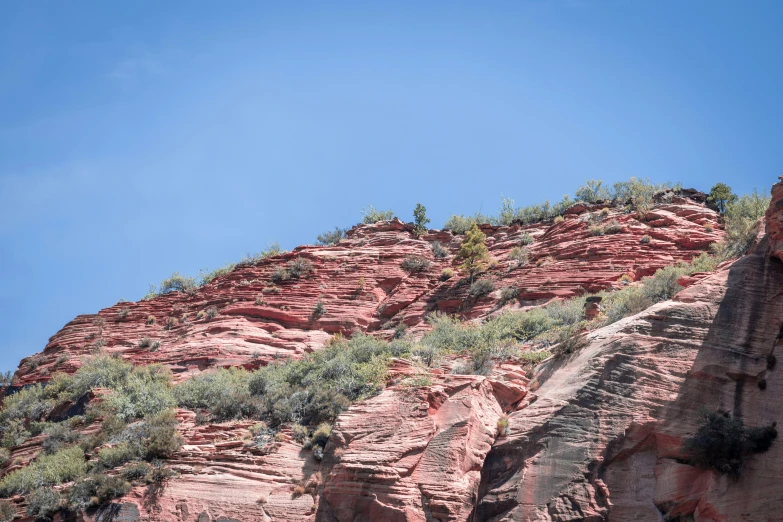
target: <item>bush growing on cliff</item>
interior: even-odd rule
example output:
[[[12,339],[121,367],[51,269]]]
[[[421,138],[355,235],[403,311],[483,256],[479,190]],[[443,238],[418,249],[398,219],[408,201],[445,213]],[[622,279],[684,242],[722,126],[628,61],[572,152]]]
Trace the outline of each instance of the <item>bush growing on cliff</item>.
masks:
[[[609,189],[603,185],[603,181],[591,179],[592,180],[587,180],[584,186],[578,188],[575,192],[575,197],[576,201],[582,201],[591,204],[601,201],[611,199],[611,195]]]
[[[459,257],[462,261],[460,267],[468,272],[471,284],[474,277],[477,273],[486,269],[489,257],[488,250],[485,243],[486,237],[475,224],[465,233],[465,238],[460,246]]]
[[[342,229],[339,227],[335,227],[334,231],[328,231],[321,234],[317,236],[316,244],[320,246],[336,245],[337,244],[346,237],[347,229]]]
[[[210,271],[202,270],[199,271],[200,277],[199,286],[203,286],[209,283],[218,277],[226,275],[235,269],[237,265],[234,263],[228,263],[228,264]]]
[[[170,277],[163,280],[160,284],[158,292],[158,295],[163,295],[172,292],[181,292],[190,293],[195,291],[198,285],[197,284],[195,278],[182,275],[175,271]]]
[[[131,488],[131,484],[122,477],[109,476],[101,474],[91,474],[76,482],[71,488],[69,492],[69,503],[72,508],[83,510],[103,504],[128,493]]]
[[[400,265],[402,269],[411,274],[416,273],[422,272],[426,270],[431,266],[431,262],[427,259],[421,256],[413,255],[408,255],[403,260]]]
[[[717,183],[710,190],[707,200],[707,206],[716,211],[722,215],[725,214],[727,207],[737,201],[737,196],[734,194],[729,186],[723,183]]]
[[[84,452],[78,447],[70,447],[51,455],[41,455],[26,467],[15,470],[5,475],[0,481],[0,496],[7,497],[17,494],[27,494],[37,487],[54,486],[77,479],[85,474],[87,466],[84,457]]]
[[[455,234],[463,234],[474,225],[488,224],[494,219],[481,213],[477,213],[472,216],[456,215],[450,216],[444,225],[444,229],[449,230]]]
[[[487,279],[481,279],[472,283],[468,291],[467,296],[470,299],[478,299],[491,293],[494,289],[494,284],[491,280]]]
[[[241,265],[251,265],[255,266],[263,260],[271,257],[287,253],[287,251],[283,250],[278,242],[274,242],[267,245],[267,247],[259,253],[252,254],[248,252],[245,256],[238,264]]]
[[[709,469],[713,469],[721,473],[727,473],[735,476],[739,475],[743,463],[751,453],[767,451],[777,436],[777,431],[774,423],[770,426],[765,427],[749,428],[744,427],[742,420],[728,415],[713,412],[705,415],[705,422],[691,438],[687,439],[684,444],[684,449],[689,455],[696,466]]]
[[[26,510],[27,515],[33,517],[37,520],[50,520],[51,516],[62,508],[63,504],[63,500],[60,494],[51,487],[41,487],[34,489],[27,499],[28,503]]]
[[[228,369],[218,369],[202,373],[179,384],[174,388],[174,394],[179,406],[191,409],[196,411],[203,410],[209,411],[213,420],[217,422],[242,418],[255,418],[260,416],[262,412],[260,401],[250,393],[249,386],[251,374],[243,369],[232,368]]]
[[[438,259],[442,259],[448,256],[448,251],[440,242],[435,241],[431,245],[432,252],[434,257]]]
[[[394,219],[395,213],[391,210],[382,211],[375,209],[372,205],[369,205],[365,208],[361,212],[363,216],[362,221],[363,224],[373,224],[380,221],[386,221]]]
[[[417,238],[423,236],[427,231],[427,224],[430,223],[430,219],[426,215],[426,208],[418,202],[414,210],[414,234]]]
[[[731,259],[745,254],[751,245],[758,232],[759,221],[764,215],[770,203],[770,197],[762,195],[754,190],[753,194],[740,196],[733,202],[727,204],[724,217],[726,237],[724,241],[714,246],[715,255],[721,260]]]

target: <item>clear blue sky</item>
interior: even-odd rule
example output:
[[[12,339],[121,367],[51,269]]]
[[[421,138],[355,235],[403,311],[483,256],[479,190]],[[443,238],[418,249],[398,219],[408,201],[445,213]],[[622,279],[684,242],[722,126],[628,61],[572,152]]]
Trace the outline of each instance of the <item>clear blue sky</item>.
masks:
[[[14,369],[20,358],[41,350],[49,337],[77,314],[93,313],[122,299],[135,300],[174,270],[191,274],[235,260],[275,239],[287,248],[313,241],[318,232],[356,223],[365,204],[392,209],[408,220],[416,201],[425,204],[436,228],[452,213],[494,212],[503,193],[522,205],[571,192],[588,177],[614,181],[634,176],[676,181],[704,190],[721,180],[739,192],[768,188],[783,171],[783,69],[781,65],[783,2],[582,1],[436,2],[3,2],[0,6],[0,275],[0,370]]]

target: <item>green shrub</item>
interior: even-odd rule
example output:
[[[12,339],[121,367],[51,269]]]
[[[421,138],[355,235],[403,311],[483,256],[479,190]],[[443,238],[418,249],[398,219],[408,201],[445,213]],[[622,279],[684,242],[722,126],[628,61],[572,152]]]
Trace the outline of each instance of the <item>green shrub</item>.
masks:
[[[759,220],[764,214],[769,205],[770,198],[755,191],[751,194],[739,197],[736,201],[727,204],[724,219],[724,226],[726,234],[725,240],[713,247],[716,255],[720,261],[741,256],[749,249],[758,232]]]
[[[622,227],[617,220],[614,220],[605,226],[604,231],[607,234],[616,234],[622,232]]]
[[[432,252],[434,257],[438,259],[442,259],[448,257],[448,251],[440,242],[435,241],[431,245]]]
[[[325,305],[320,301],[318,301],[314,307],[312,314],[311,314],[313,319],[317,319],[321,317],[326,314],[327,311]]]
[[[57,452],[67,445],[73,444],[79,440],[80,434],[65,423],[58,423],[54,424],[50,424],[43,432],[46,436],[42,444],[44,452],[48,454],[52,454]]]
[[[598,225],[594,225],[589,227],[589,232],[591,236],[601,236],[605,234],[605,230],[603,226]]]
[[[219,314],[217,307],[213,306],[209,306],[205,311],[205,315],[209,320],[216,318]]]
[[[521,362],[536,365],[550,357],[551,357],[552,353],[546,350],[540,351],[531,351],[520,353],[518,357]]]
[[[252,375],[243,369],[232,368],[230,369],[219,369],[202,373],[183,382],[175,387],[174,394],[179,406],[195,410],[208,410],[215,421],[220,422],[236,419],[258,417],[261,413],[260,401],[251,394],[248,386]]]
[[[131,445],[127,443],[121,443],[114,446],[100,449],[98,453],[98,461],[97,465],[99,469],[113,469],[140,457]]]
[[[277,241],[268,245],[266,249],[262,250],[262,252],[253,254],[247,253],[244,258],[240,261],[239,265],[250,265],[255,266],[263,260],[268,258],[286,253],[287,251],[282,250],[280,245]]]
[[[308,260],[302,257],[298,257],[287,263],[287,270],[291,278],[298,279],[308,276],[313,270],[313,264]]]
[[[153,352],[158,350],[160,348],[161,342],[148,337],[144,337],[139,341],[138,346],[141,348],[146,348]]]
[[[84,452],[78,447],[71,447],[62,450],[52,455],[41,455],[26,467],[15,470],[5,475],[0,481],[0,496],[7,497],[16,494],[27,494],[35,488],[42,486],[53,486],[74,480],[85,474],[86,470],[86,464],[84,458]]]
[[[592,180],[587,180],[584,186],[578,188],[575,192],[575,199],[578,201],[582,201],[591,204],[610,199],[611,198],[610,191],[603,185],[603,181],[591,179]]]
[[[128,425],[118,437],[119,443],[127,445],[128,449],[118,450],[117,454],[111,455],[119,460],[130,456],[147,460],[168,458],[181,447],[183,441],[176,430],[178,423],[174,409],[169,409],[145,417],[143,421],[138,421]]]
[[[737,196],[734,194],[729,186],[723,183],[718,183],[711,188],[707,201],[707,206],[723,215],[725,213],[728,206],[736,202]]]
[[[274,283],[279,283],[290,279],[290,273],[286,269],[282,268],[277,268],[270,276],[270,280]]]
[[[519,289],[511,286],[506,286],[501,289],[500,298],[501,302],[504,303],[511,301],[517,297],[519,293]]]
[[[17,513],[16,505],[11,501],[2,499],[4,500],[0,500],[0,522],[9,522],[15,518]]]
[[[230,263],[218,268],[211,271],[200,270],[200,280],[199,284],[202,286],[212,282],[215,278],[226,275],[233,271],[237,265],[234,263]]]
[[[373,224],[377,222],[384,221],[392,220],[395,216],[394,212],[390,210],[382,211],[375,209],[372,205],[368,205],[367,208],[361,210],[363,215],[362,222],[364,224]]]
[[[101,474],[90,474],[75,483],[71,488],[69,494],[69,502],[72,507],[79,510],[85,510],[103,504],[112,500],[123,496],[130,491],[131,485],[128,481],[121,477],[110,476]]]
[[[651,209],[654,203],[654,196],[658,193],[671,186],[668,184],[653,184],[647,179],[638,179],[632,176],[628,181],[615,183],[613,188],[614,190],[614,199],[623,204],[630,204],[632,208],[638,212],[643,216]]]
[[[644,244],[648,244],[650,243],[652,239],[651,236],[644,234],[640,239],[640,243]]]
[[[525,232],[521,235],[519,242],[521,246],[526,246],[534,243],[534,239],[529,233]]]
[[[60,510],[63,504],[61,495],[56,491],[50,487],[39,487],[32,491],[27,499],[28,503],[26,510],[26,514],[38,520],[50,520],[53,514]]]
[[[521,247],[515,247],[509,252],[508,256],[509,260],[513,262],[515,267],[525,266],[529,261],[529,252],[527,248]]]
[[[455,234],[463,234],[474,225],[488,224],[493,220],[490,217],[479,213],[477,213],[472,216],[453,215],[448,219],[444,225],[444,229],[450,231]]]
[[[471,284],[467,294],[468,298],[473,299],[478,299],[488,294],[494,290],[494,284],[491,280],[487,279],[480,279]]]
[[[8,449],[4,448],[0,448],[0,468],[3,468],[7,466],[10,462],[10,453]]]
[[[175,271],[169,278],[163,280],[160,284],[158,295],[163,295],[172,292],[181,292],[190,293],[195,291],[198,285],[197,284],[195,278],[182,275]]]
[[[319,425],[310,437],[311,443],[315,446],[325,447],[332,430],[331,424],[324,422]]]
[[[124,381],[111,387],[111,391],[105,399],[102,406],[115,414],[121,419],[125,421],[154,414],[171,407],[175,406],[175,401],[171,388],[171,372],[167,367],[155,364],[133,368]]]
[[[444,268],[441,273],[440,278],[441,281],[445,281],[453,277],[455,273],[453,269],[449,268]]]
[[[508,417],[502,416],[497,420],[496,427],[497,436],[505,436],[509,434],[509,422]]]
[[[121,471],[121,475],[126,481],[133,482],[139,481],[142,482],[147,481],[150,477],[152,470],[152,466],[145,462],[133,462]]]
[[[777,435],[774,422],[770,427],[750,428],[745,428],[741,419],[732,417],[727,414],[709,413],[705,417],[705,422],[692,437],[685,440],[684,449],[689,455],[696,466],[709,469],[713,469],[721,473],[727,473],[735,476],[739,475],[744,460],[752,453],[767,451]]]
[[[406,271],[410,273],[417,273],[422,272],[426,270],[431,266],[431,262],[427,259],[423,257],[415,255],[407,255],[401,263],[401,268]]]
[[[345,238],[346,236],[347,229],[342,229],[337,227],[332,231],[328,231],[321,234],[317,236],[316,244],[322,246],[334,245],[338,244],[341,240]]]

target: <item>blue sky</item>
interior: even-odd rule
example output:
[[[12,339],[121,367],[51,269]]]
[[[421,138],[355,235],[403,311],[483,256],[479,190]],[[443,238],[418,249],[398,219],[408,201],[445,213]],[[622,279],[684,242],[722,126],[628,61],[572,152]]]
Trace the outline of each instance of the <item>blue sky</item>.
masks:
[[[77,314],[93,313],[122,299],[135,300],[174,270],[192,274],[236,260],[274,240],[287,248],[311,242],[324,230],[356,223],[365,204],[392,209],[408,220],[417,201],[424,203],[436,228],[452,213],[495,212],[503,193],[521,204],[558,199],[592,177],[612,182],[632,176],[675,181],[704,190],[722,180],[738,191],[767,190],[781,172],[783,133],[782,2],[579,1],[451,2],[3,2],[0,6],[0,274],[0,370],[14,369],[22,357],[41,350],[49,337]]]

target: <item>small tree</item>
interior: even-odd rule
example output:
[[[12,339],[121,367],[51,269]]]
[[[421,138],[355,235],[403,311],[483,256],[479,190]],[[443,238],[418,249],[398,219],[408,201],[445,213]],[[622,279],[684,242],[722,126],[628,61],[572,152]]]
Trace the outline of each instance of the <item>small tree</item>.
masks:
[[[603,185],[603,181],[591,179],[592,180],[587,180],[585,185],[576,190],[575,196],[577,201],[583,201],[589,203],[594,203],[598,201],[610,199],[610,194],[608,189]]]
[[[723,215],[725,214],[728,206],[736,202],[737,196],[732,192],[731,187],[723,183],[716,183],[711,189],[707,199],[707,206]]]
[[[419,203],[418,202],[413,212],[414,216],[414,234],[417,238],[422,236],[427,230],[426,225],[431,221],[426,216],[426,207]]]
[[[459,256],[464,262],[459,266],[469,273],[471,284],[475,275],[486,268],[489,256],[487,247],[485,243],[486,237],[481,231],[475,223],[465,233],[465,238],[460,247]]]

